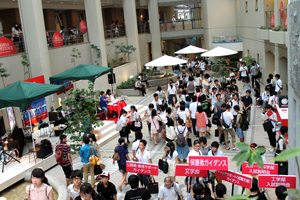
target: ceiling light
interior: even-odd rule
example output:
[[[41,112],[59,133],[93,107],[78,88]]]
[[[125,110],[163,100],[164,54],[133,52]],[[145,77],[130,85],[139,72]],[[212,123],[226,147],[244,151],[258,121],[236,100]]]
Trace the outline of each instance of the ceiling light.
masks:
[[[47,1],[47,3],[50,3],[50,1]]]
[[[63,2],[60,3],[63,4]]]
[[[72,4],[77,4],[75,2]]]

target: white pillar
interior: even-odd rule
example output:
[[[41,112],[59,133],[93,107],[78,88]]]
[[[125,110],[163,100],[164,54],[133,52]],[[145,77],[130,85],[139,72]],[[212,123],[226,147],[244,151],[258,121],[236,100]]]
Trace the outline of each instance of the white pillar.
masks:
[[[158,0],[148,0],[148,12],[150,24],[150,28],[152,40],[151,46],[152,52],[152,58],[153,60],[158,58],[162,56],[161,41],[160,28],[159,19]]]
[[[274,0],[274,23],[275,27],[280,25],[280,18],[279,3],[281,1],[277,0]]]
[[[125,27],[127,40],[127,45],[133,45],[136,49],[130,56],[130,61],[136,61],[137,65],[137,72],[140,73],[142,68],[141,63],[140,54],[139,43],[139,39],[137,27],[136,7],[135,0],[122,0],[123,4],[123,10],[125,23]]]
[[[87,26],[89,38],[89,42],[99,47],[101,51],[101,56],[100,65],[103,66],[107,67],[107,59],[106,48],[104,31],[102,14],[101,1],[102,0],[84,0],[87,22]],[[92,53],[93,61],[93,65],[97,57],[96,53]]]

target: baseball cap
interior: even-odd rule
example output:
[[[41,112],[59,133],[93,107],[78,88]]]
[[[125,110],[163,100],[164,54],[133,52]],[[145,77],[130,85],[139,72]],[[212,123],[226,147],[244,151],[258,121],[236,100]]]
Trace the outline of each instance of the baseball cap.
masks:
[[[103,171],[100,175],[100,177],[108,177],[109,180],[110,178],[110,173],[106,171]]]
[[[257,148],[257,144],[255,143],[251,143],[250,146],[252,148]]]

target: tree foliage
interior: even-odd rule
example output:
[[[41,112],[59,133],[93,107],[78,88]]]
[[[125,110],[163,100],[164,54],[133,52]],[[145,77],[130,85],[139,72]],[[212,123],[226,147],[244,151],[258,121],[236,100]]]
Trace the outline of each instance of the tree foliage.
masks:
[[[80,50],[74,47],[72,50],[71,55],[70,53],[71,59],[71,63],[74,63],[74,68],[76,65],[75,66],[76,62],[75,64],[76,60],[76,59],[81,58],[81,52],[79,51]]]
[[[3,83],[3,87],[5,87],[5,85],[4,78],[9,76],[11,75],[7,73],[7,69],[1,66],[3,66],[3,63],[0,63],[0,76],[2,79]]]
[[[31,78],[30,67],[30,62],[28,56],[24,51],[22,54],[21,52],[21,57],[22,59],[21,64],[23,65],[24,71],[24,81],[26,78],[26,74],[28,74],[28,78]]]

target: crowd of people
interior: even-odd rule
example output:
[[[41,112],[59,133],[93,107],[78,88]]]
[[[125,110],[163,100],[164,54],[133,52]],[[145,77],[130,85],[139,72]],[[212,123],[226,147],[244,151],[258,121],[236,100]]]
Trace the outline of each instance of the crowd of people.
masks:
[[[80,150],[80,154],[83,170],[72,170],[72,160],[70,147],[67,143],[67,138],[64,134],[60,136],[61,143],[56,148],[56,152],[62,151],[62,156],[65,161],[61,165],[65,175],[70,199],[77,200],[104,199],[117,200],[117,190],[122,191],[125,185],[129,184],[131,188],[125,195],[125,200],[142,199],[152,199],[147,187],[153,180],[153,175],[132,174],[127,178],[126,161],[133,161],[147,164],[152,163],[152,155],[148,148],[148,142],[153,142],[154,146],[165,142],[163,158],[168,164],[167,176],[164,180],[164,184],[159,187],[158,194],[158,199],[183,199],[183,194],[175,175],[176,164],[189,163],[189,156],[223,156],[223,152],[219,149],[220,145],[225,145],[225,149],[236,151],[240,150],[235,146],[236,136],[240,142],[244,142],[244,133],[251,121],[251,110],[254,105],[251,96],[255,97],[257,107],[262,107],[263,119],[270,122],[273,128],[267,130],[271,147],[268,151],[277,155],[286,148],[286,138],[289,130],[284,126],[280,128],[281,134],[276,142],[276,127],[277,119],[275,111],[278,100],[277,95],[283,90],[280,75],[276,74],[274,82],[272,74],[268,77],[264,92],[261,91],[261,79],[260,66],[254,62],[249,72],[244,62],[240,63],[239,70],[230,70],[228,84],[221,84],[217,78],[210,78],[209,74],[205,72],[205,62],[193,60],[187,64],[187,75],[185,71],[180,75],[177,71],[180,67],[174,66],[174,72],[179,75],[176,81],[170,80],[166,92],[159,86],[153,96],[152,100],[144,114],[148,127],[149,141],[147,142],[142,132],[143,127],[141,118],[135,106],[130,106],[130,113],[122,109],[118,117],[117,128],[120,133],[118,144],[114,149],[113,164],[117,163],[122,176],[117,187],[110,180],[110,174],[104,171],[98,176],[102,179],[96,186],[95,181],[94,167],[89,161],[91,154],[101,157],[100,151],[93,133],[83,137],[83,145]],[[216,178],[216,171],[210,170],[207,177],[186,177],[183,182],[186,186],[187,199],[224,199],[227,189],[220,179]],[[32,200],[35,195],[43,195],[49,199],[53,199],[52,189],[49,185],[42,169],[35,169],[32,173],[32,184],[26,188],[27,198]],[[266,199],[265,194],[258,187],[258,180],[254,177],[252,183],[252,188],[248,190],[244,189],[243,194],[260,199]],[[102,109],[109,102],[114,101],[113,95],[108,91],[101,94]],[[277,198],[282,200],[288,195],[283,192],[287,190],[284,186],[278,186],[275,191]],[[129,155],[129,132],[134,132],[135,139],[132,143],[132,156]],[[135,85],[145,96],[146,91],[144,83],[139,79]],[[287,174],[287,162],[280,162],[279,174]],[[215,128],[214,133],[218,140],[208,144],[208,140],[212,133],[212,123]],[[241,92],[236,84],[238,79],[243,82],[244,92]],[[259,146],[252,142],[252,150],[256,150]],[[88,173],[91,173],[91,184],[88,183]],[[262,161],[267,161],[262,153]],[[191,135],[196,138],[192,142]],[[195,68],[196,64],[200,68]]]

